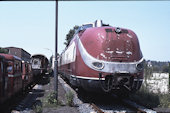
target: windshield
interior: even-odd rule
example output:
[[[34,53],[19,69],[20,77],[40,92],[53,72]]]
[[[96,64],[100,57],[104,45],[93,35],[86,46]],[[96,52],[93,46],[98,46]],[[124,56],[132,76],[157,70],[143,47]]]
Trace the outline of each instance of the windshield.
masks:
[[[83,25],[83,29],[85,29],[93,27],[93,24],[85,24],[87,25]]]

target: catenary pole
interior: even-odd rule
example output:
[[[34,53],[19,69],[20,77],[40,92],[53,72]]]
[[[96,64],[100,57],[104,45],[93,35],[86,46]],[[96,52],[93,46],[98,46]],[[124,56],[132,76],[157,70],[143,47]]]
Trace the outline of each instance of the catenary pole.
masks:
[[[55,10],[56,14],[56,18],[54,19],[56,19],[55,32],[55,54],[54,69],[54,91],[56,94],[56,101],[58,98],[58,67],[57,54],[58,52],[57,51],[58,47],[57,49],[58,43],[58,0],[56,0],[56,12]]]

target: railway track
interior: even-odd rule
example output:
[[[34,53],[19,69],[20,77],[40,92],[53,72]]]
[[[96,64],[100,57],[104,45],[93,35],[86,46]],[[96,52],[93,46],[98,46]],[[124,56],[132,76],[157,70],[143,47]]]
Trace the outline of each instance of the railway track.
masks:
[[[94,110],[98,113],[104,113],[102,110],[93,103],[90,104]]]
[[[157,112],[151,109],[146,108],[137,104],[136,103],[126,99],[123,99],[122,102],[128,106],[136,110],[137,113],[155,113]]]
[[[148,109],[142,106],[136,104],[136,103],[126,99],[121,99],[117,97],[114,95],[109,96],[109,95],[90,94],[90,96],[88,93],[81,90],[75,91],[76,90],[75,89],[70,87],[69,85],[67,85],[67,89],[69,86],[71,89],[72,91],[73,89],[75,93],[76,92],[77,97],[83,102],[80,104],[84,103],[89,104],[89,105],[95,112],[100,113],[156,113],[156,112],[150,109]],[[65,85],[68,83],[64,83]]]
[[[121,110],[119,107],[118,109],[120,110],[114,109],[116,108],[112,109],[112,106],[108,107],[106,107],[107,105],[103,105],[106,106],[104,107],[100,105],[97,105],[98,103],[95,104],[93,103],[90,104],[94,110],[98,113],[113,113],[111,112],[116,113],[155,113],[157,112],[151,109],[149,109],[139,105],[132,101],[127,99],[121,99],[119,98],[120,99],[116,100],[120,102],[116,102],[116,104],[122,106]],[[123,110],[124,108],[122,107],[128,108],[127,110]],[[119,97],[117,97],[114,95],[113,94],[114,98],[118,98]],[[114,99],[113,100],[114,102]]]
[[[155,113],[157,112],[149,109],[144,108],[141,106],[139,107],[134,105],[134,103],[129,101],[129,102],[122,103],[126,105],[124,106],[127,106],[132,109],[134,110],[132,111],[119,111],[122,113],[122,112],[125,113],[130,113],[128,112],[133,113]],[[94,110],[98,113],[104,113],[109,112],[110,113],[110,110],[103,110],[93,103],[90,104]],[[111,111],[114,113],[115,113],[115,111]],[[118,113],[120,112],[118,111],[117,111]]]

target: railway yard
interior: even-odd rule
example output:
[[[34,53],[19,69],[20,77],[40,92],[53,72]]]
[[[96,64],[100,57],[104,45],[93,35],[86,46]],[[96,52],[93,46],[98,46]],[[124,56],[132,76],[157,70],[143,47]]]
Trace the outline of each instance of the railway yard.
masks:
[[[48,96],[53,92],[54,88],[53,83],[54,85],[54,79],[51,75],[47,75],[31,87],[33,88],[24,93],[26,94],[17,94],[20,96],[17,96],[4,104],[3,103],[3,108],[0,110],[4,112],[2,113],[11,113],[9,112],[16,113],[36,113],[40,112],[45,113],[49,112],[52,113],[79,113],[77,112],[84,113],[155,113],[157,112],[150,109],[147,109],[143,107],[138,105],[134,102],[132,102],[128,100],[123,100],[118,98],[114,95],[105,95],[89,94],[81,90],[81,91],[70,87],[70,85],[65,82],[59,75],[58,96],[58,104],[51,103],[50,104],[48,100],[53,98]],[[68,104],[68,99],[66,95],[70,93],[73,94],[72,103]]]
[[[136,34],[132,30],[117,27],[113,27],[108,24],[104,24],[101,20],[96,20],[94,23],[84,24],[78,28],[73,37],[63,52],[55,58],[51,57],[50,62],[44,54],[36,54],[32,55],[21,48],[10,47],[6,49],[13,54],[5,53],[0,53],[0,111],[3,113],[78,113],[157,113],[170,113],[170,109],[164,109],[154,108],[166,102],[165,106],[170,105],[167,96],[167,100],[161,102],[160,98],[155,98],[153,94],[149,97],[146,90],[142,95],[137,95],[137,94],[140,90],[144,81],[144,67],[146,62],[142,54]],[[141,97],[144,95],[148,96],[146,101]],[[150,97],[157,99],[150,102]],[[138,101],[132,96],[136,94]],[[154,101],[156,106],[150,106]],[[18,56],[15,55],[19,49]],[[102,41],[95,40],[100,38]],[[153,74],[157,76],[161,74]],[[169,74],[163,74],[168,76],[169,78]],[[142,100],[145,103],[141,104]],[[165,82],[170,80],[166,79]]]
[[[168,3],[161,2],[157,3],[132,1],[133,3],[125,1],[113,3],[95,1],[90,3],[85,2],[77,3],[57,1],[51,2],[31,2],[27,3],[23,2],[3,2],[0,4],[1,28],[2,33],[0,33],[1,40],[0,47],[0,113],[170,113],[170,62],[169,58],[170,54],[168,48],[169,37],[167,29],[169,24],[168,19]]]

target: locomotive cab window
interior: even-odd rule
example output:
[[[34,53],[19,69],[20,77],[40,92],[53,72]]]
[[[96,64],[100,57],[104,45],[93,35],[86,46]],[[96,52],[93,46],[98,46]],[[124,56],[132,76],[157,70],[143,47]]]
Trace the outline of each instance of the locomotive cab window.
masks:
[[[21,72],[21,63],[20,62],[16,60],[14,63],[14,67],[15,73],[17,73]]]
[[[87,25],[83,25],[83,29],[85,29],[93,27],[93,24],[85,24]]]
[[[34,64],[37,65],[38,63],[38,61],[36,60],[34,60]]]

